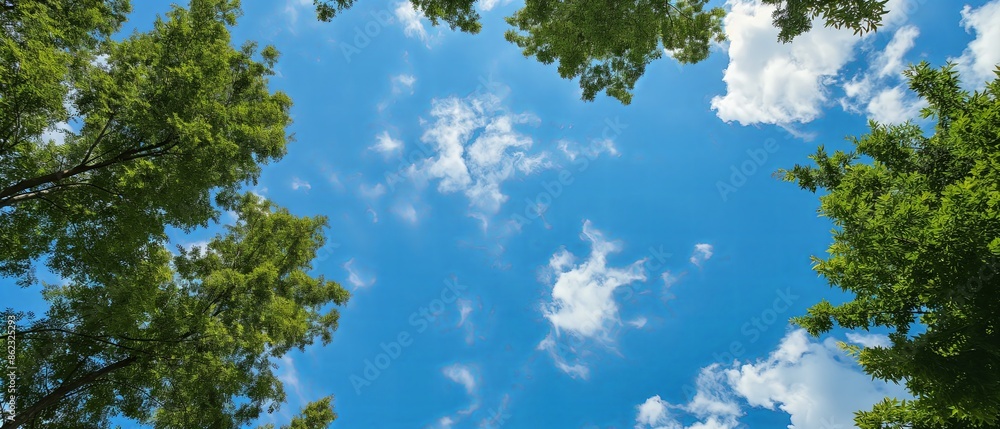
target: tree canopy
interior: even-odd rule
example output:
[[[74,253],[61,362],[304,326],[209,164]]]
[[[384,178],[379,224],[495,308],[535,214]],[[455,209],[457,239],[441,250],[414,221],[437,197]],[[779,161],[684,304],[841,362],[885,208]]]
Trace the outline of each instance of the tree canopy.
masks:
[[[722,43],[725,39],[722,23],[725,12],[721,7],[707,8],[708,0],[638,1],[603,0],[526,0],[524,7],[505,19],[514,28],[506,32],[505,38],[518,46],[526,57],[533,57],[545,64],[558,63],[557,70],[562,78],[579,79],[584,101],[592,101],[602,91],[626,104],[630,104],[635,83],[645,72],[646,66],[666,53],[679,63],[697,63],[708,57],[712,43]],[[852,29],[857,33],[875,31],[887,9],[887,0],[763,0],[764,4],[774,5],[773,23],[780,31],[778,39],[786,43],[810,29],[814,19],[822,18],[827,26]],[[443,21],[453,29],[474,33],[481,31],[480,17],[474,8],[476,0],[411,0],[414,9],[421,12],[435,25]],[[356,0],[313,0],[319,20],[328,21],[354,4]]]
[[[319,339],[329,343],[340,313],[330,305],[344,305],[350,294],[336,282],[308,274],[317,251],[323,246],[324,217],[298,218],[249,193],[235,204],[240,219],[202,249],[187,250],[179,246],[175,257],[164,246],[149,250],[147,259],[112,279],[98,284],[78,282],[46,286],[44,296],[51,306],[44,317],[18,328],[18,407],[15,419],[1,427],[106,427],[111,417],[126,418],[158,428],[239,427],[255,420],[265,408],[273,412],[286,397],[271,360],[295,348],[301,349]],[[306,408],[305,415],[292,423],[291,428],[324,428],[334,417],[327,398]]]
[[[991,428],[1000,425],[1000,253],[1000,74],[980,92],[963,91],[952,65],[937,70],[922,62],[906,71],[910,87],[930,104],[921,116],[937,120],[932,136],[927,136],[917,124],[889,125],[870,123],[871,133],[852,140],[856,151],[828,153],[821,147],[813,157],[815,166],[796,166],[784,176],[806,190],[823,192],[819,212],[835,225],[827,259],[814,258],[814,269],[835,287],[854,295],[852,300],[836,306],[824,300],[795,321],[814,335],[830,331],[835,325],[851,329],[889,329],[890,347],[849,347],[867,373],[880,379],[905,384],[914,400],[887,399],[870,410],[856,414],[859,428]]]
[[[121,267],[142,264],[148,243],[163,241],[165,226],[186,229],[205,224],[235,199],[237,189],[259,176],[260,164],[280,158],[285,152],[291,100],[283,93],[269,91],[266,83],[278,54],[271,46],[259,50],[252,42],[233,49],[228,29],[240,14],[236,0],[193,0],[189,9],[175,7],[147,33],[136,33],[116,42],[109,35],[119,28],[131,6],[124,0],[49,1],[26,0],[6,3],[0,10],[0,245],[0,275],[25,276],[39,256],[50,255],[50,268],[63,277],[106,275]]]

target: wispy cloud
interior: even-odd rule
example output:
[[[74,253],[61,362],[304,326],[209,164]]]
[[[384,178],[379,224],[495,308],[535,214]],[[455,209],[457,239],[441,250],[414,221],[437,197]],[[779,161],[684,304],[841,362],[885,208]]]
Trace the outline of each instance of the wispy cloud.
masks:
[[[356,288],[365,288],[374,284],[376,280],[375,275],[367,275],[361,272],[355,265],[355,259],[351,257],[342,267],[347,271],[349,283]]]
[[[713,255],[713,246],[710,244],[700,243],[695,245],[692,255],[689,260],[693,264],[701,268],[701,264],[710,259]],[[666,277],[664,280],[666,281]]]

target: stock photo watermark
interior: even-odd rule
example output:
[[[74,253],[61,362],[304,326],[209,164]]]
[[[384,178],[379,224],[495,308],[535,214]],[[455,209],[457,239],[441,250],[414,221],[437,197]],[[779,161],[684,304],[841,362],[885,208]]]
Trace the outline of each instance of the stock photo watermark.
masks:
[[[577,154],[571,156],[571,165],[576,167],[575,172],[568,167],[562,168],[557,174],[556,180],[550,181],[543,181],[541,186],[542,190],[533,197],[526,197],[523,213],[515,212],[508,221],[517,229],[530,224],[541,217],[550,205],[562,195],[565,190],[575,182],[574,174],[578,174],[587,170],[591,164],[605,151],[614,152],[614,140],[621,135],[628,125],[621,123],[619,117],[613,119],[605,117],[601,138],[592,140],[590,145]]]
[[[4,393],[4,398],[0,405],[0,412],[2,412],[4,421],[14,421],[16,417],[16,391],[17,385],[16,362],[16,338],[17,328],[15,315],[10,314],[6,316],[6,357],[5,359],[7,372],[4,377],[7,383],[7,388]]]
[[[381,10],[368,13],[372,18],[364,24],[355,26],[354,31],[354,36],[350,43],[340,42],[339,46],[346,62],[350,63],[354,55],[360,54],[363,49],[370,45],[372,39],[380,35],[385,28],[394,22],[392,15],[388,10]]]
[[[789,310],[792,304],[798,300],[801,296],[793,294],[789,287],[783,290],[779,289],[775,290],[775,297],[770,307],[765,309],[741,325],[740,330],[743,339],[732,340],[724,351],[713,353],[713,365],[719,365],[727,367],[740,358],[746,351],[745,339],[751,345],[760,339],[762,333],[767,331],[781,320],[787,323],[787,319],[780,319],[779,316]],[[692,401],[698,393],[698,389],[690,384],[682,386],[683,393],[688,402]],[[780,323],[781,328],[786,323]]]
[[[735,193],[748,182],[748,178],[756,174],[763,166],[767,161],[771,154],[776,153],[780,148],[776,140],[771,137],[765,140],[762,148],[754,148],[746,150],[747,158],[738,165],[732,165],[730,168],[731,173],[727,181],[716,181],[716,187],[721,198],[724,202],[728,200],[730,194]]]
[[[413,329],[404,329],[388,342],[382,342],[378,345],[381,351],[369,359],[364,359],[364,367],[361,372],[352,374],[349,379],[357,395],[360,395],[363,388],[369,386],[385,371],[389,369],[394,361],[400,357],[405,349],[412,345],[416,336],[425,332],[436,319],[442,315],[448,306],[456,301],[468,287],[459,283],[457,279],[444,280],[445,287],[441,289],[439,296],[412,313],[407,320],[409,325]]]

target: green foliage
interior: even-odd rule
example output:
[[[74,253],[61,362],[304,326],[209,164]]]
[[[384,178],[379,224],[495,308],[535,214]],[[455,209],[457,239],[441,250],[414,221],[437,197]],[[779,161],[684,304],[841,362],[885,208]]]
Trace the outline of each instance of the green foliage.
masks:
[[[859,428],[983,428],[1000,426],[1000,257],[1000,79],[990,82],[982,92],[964,92],[951,65],[938,70],[922,63],[907,70],[910,87],[929,103],[922,117],[937,119],[934,135],[928,137],[916,124],[890,125],[870,124],[871,133],[852,140],[857,152],[828,155],[822,147],[812,158],[815,166],[795,166],[784,178],[812,191],[822,190],[820,213],[834,222],[833,241],[826,259],[814,258],[814,269],[833,286],[853,294],[853,300],[837,306],[825,301],[813,306],[806,316],[794,320],[815,336],[838,326],[852,329],[889,328],[892,346],[857,349],[857,359],[867,373],[886,381],[903,382],[916,399],[909,401],[888,400],[857,416]]]
[[[29,273],[32,261],[49,253],[51,269],[64,277],[97,276],[86,280],[103,281],[120,269],[134,268],[150,255],[149,243],[162,243],[166,225],[184,229],[206,224],[219,214],[212,200],[224,207],[232,204],[236,190],[259,175],[260,164],[280,158],[286,149],[290,102],[286,94],[269,92],[266,83],[278,54],[270,46],[259,51],[252,43],[233,49],[228,30],[240,13],[236,0],[192,0],[189,10],[176,7],[148,33],[136,33],[119,42],[108,38],[120,25],[130,7],[125,0],[22,0],[5,4],[0,11],[3,32],[0,41],[0,243],[0,275],[23,276]],[[65,131],[63,143],[43,136],[44,131],[67,121],[79,125],[79,132]]]
[[[524,7],[505,20],[515,28],[506,32],[505,38],[518,46],[526,57],[534,57],[543,64],[558,62],[557,70],[562,78],[579,79],[584,101],[592,101],[602,91],[626,104],[630,104],[636,82],[644,73],[647,65],[663,56],[665,50],[679,63],[697,63],[708,57],[712,43],[725,41],[722,23],[725,12],[721,7],[706,8],[707,0],[628,1],[614,0],[525,0]],[[780,29],[779,41],[786,42],[809,30],[813,19],[823,17],[827,26],[852,29],[859,34],[875,30],[886,13],[887,0],[762,0],[777,8],[773,15],[774,25]],[[447,22],[451,28],[473,33],[480,32],[479,16],[474,9],[475,0],[411,0],[415,9],[423,13],[435,25],[442,21]],[[338,13],[352,6],[356,0],[313,0],[319,19],[328,22]]]
[[[295,348],[301,349],[319,339],[327,344],[337,326],[339,313],[331,304],[344,305],[350,296],[338,283],[309,275],[312,260],[323,245],[324,218],[298,218],[249,193],[234,204],[240,220],[208,243],[207,250],[178,248],[179,255],[173,256],[163,247],[155,248],[140,264],[101,284],[73,283],[46,286],[45,298],[52,305],[44,318],[19,327],[18,361],[19,405],[14,427],[106,427],[110,417],[123,417],[158,428],[237,427],[254,421],[265,408],[273,412],[286,398],[281,383],[274,374],[272,360]],[[307,407],[303,416],[292,423],[292,429],[325,427],[334,417],[328,398]]]
[[[337,416],[334,412],[331,403],[331,397],[326,397],[308,404],[298,416],[294,417],[290,424],[282,427],[282,429],[325,429],[335,420]],[[259,427],[259,429],[274,429],[274,424],[269,424]]]
[[[506,32],[506,39],[522,48],[524,56],[533,56],[546,65],[558,60],[558,71],[562,77],[572,79],[579,77],[584,100],[592,101],[597,93],[602,91],[626,104],[630,103],[635,82],[644,74],[646,65],[662,56],[664,49],[670,50],[677,61],[684,63],[694,63],[707,58],[711,41],[724,41],[721,24],[725,11],[720,8],[705,10],[706,0],[680,0],[675,2],[649,1],[624,2],[616,0],[528,0],[523,8],[506,20],[517,29]]]
[[[882,18],[889,11],[885,8],[889,0],[841,0],[837,1],[821,0],[761,0],[765,4],[775,5],[776,9],[773,15],[773,25],[781,30],[778,37],[781,42],[787,43],[791,41],[797,36],[811,29],[813,19],[823,17],[827,26],[837,28],[850,28],[857,34],[875,31],[881,22]]]

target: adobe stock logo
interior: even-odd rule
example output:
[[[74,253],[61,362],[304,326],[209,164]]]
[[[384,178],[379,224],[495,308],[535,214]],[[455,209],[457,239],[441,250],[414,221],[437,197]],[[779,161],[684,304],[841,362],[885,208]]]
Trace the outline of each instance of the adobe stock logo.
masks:
[[[363,27],[359,25],[354,28],[354,36],[352,40],[353,43],[340,42],[339,46],[346,62],[350,63],[353,55],[358,54],[371,43],[371,40],[381,34],[385,27],[394,22],[391,14],[386,10],[380,10],[376,12],[369,12],[373,19],[365,23]]]
[[[409,315],[408,322],[415,330],[413,335],[409,329],[401,330],[394,338],[387,343],[382,341],[379,345],[381,352],[369,359],[364,359],[364,366],[360,376],[356,373],[351,375],[349,379],[357,394],[360,395],[362,388],[369,386],[385,371],[389,369],[393,362],[402,355],[406,348],[413,344],[415,334],[420,334],[426,331],[434,321],[443,314],[447,306],[455,302],[468,287],[459,283],[457,279],[445,280],[445,287],[440,290],[439,296]]]
[[[746,184],[749,177],[754,175],[766,162],[771,154],[777,152],[780,148],[776,140],[772,138],[768,138],[764,143],[763,148],[749,149],[746,151],[748,158],[738,165],[731,165],[731,174],[727,182],[721,181],[717,181],[716,186],[723,201],[727,201],[729,194],[737,192],[737,190]]]

